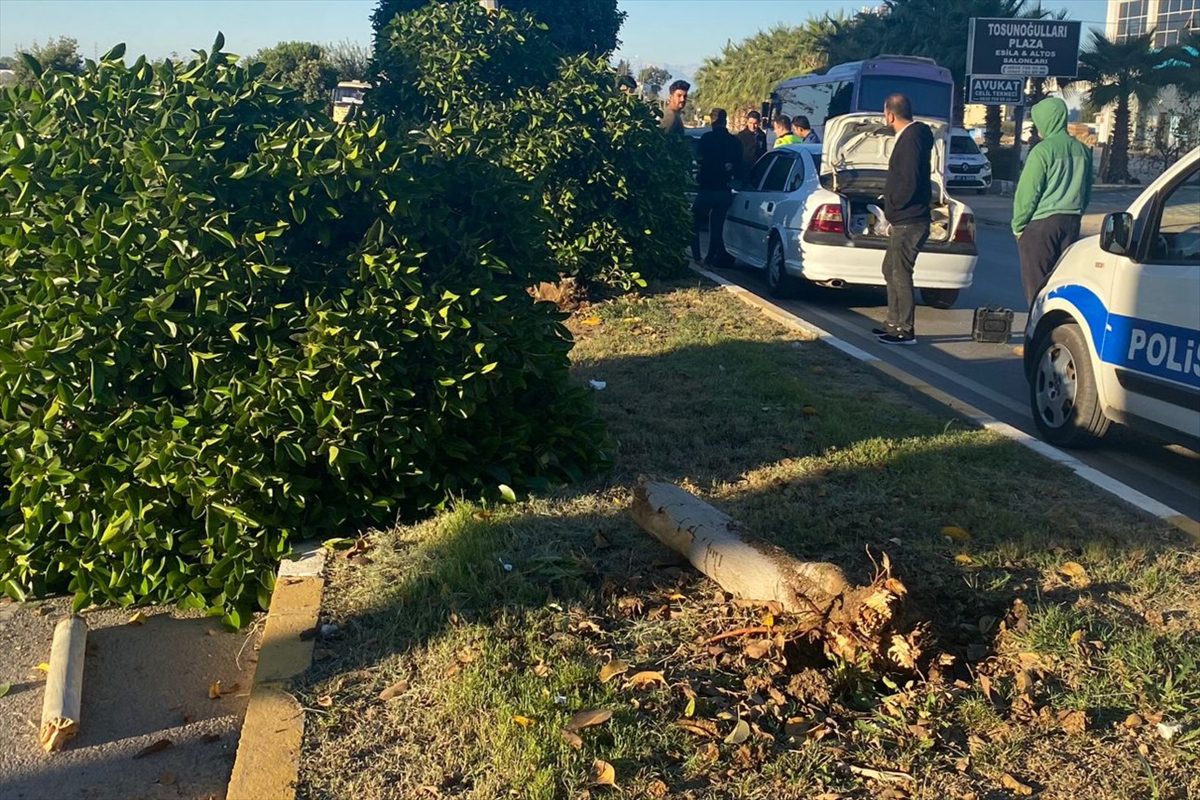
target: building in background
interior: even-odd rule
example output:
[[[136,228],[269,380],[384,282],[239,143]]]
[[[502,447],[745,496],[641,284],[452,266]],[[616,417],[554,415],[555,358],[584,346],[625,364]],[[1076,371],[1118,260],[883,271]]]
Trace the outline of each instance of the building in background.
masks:
[[[1105,36],[1117,43],[1153,31],[1153,47],[1160,48],[1178,45],[1189,32],[1200,32],[1200,0],[1108,0]],[[1139,109],[1134,100],[1130,134],[1132,144],[1142,151],[1194,144],[1200,124],[1200,97],[1184,97],[1175,87],[1167,87],[1145,109]],[[1101,132],[1101,140],[1106,142],[1113,120],[1113,109],[1108,108],[1097,119]]]
[[[1161,47],[1178,44],[1183,33],[1188,30],[1200,30],[1200,0],[1108,0],[1106,35],[1111,40],[1119,42],[1128,38],[1141,35],[1151,30],[1155,31],[1154,46]]]

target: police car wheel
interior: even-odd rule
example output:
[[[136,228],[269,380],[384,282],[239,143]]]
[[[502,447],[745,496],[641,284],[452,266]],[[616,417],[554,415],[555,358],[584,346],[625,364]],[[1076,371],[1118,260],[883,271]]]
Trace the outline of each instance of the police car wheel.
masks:
[[[782,245],[777,237],[773,235],[770,241],[766,266],[768,290],[771,297],[784,298],[792,296],[796,289],[796,280],[786,272],[784,251]]]
[[[1034,368],[1029,382],[1031,407],[1036,424],[1044,439],[1053,444],[1068,447],[1082,447],[1096,442],[1107,430],[1109,422],[1101,409],[1087,342],[1078,326],[1074,324],[1064,324],[1055,327],[1042,336],[1035,345]]]

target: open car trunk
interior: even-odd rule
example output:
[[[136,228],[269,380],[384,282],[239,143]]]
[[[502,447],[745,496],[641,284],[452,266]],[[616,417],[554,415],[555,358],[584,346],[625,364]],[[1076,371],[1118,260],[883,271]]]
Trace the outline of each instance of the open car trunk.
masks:
[[[839,172],[836,188],[833,174],[823,173],[820,177],[821,186],[828,190],[837,192],[844,199],[848,236],[853,239],[860,238],[886,240],[886,236],[876,233],[876,227],[881,221],[878,214],[882,214],[883,202],[882,198],[887,172],[876,170],[847,170]],[[949,198],[935,187],[931,213],[930,241],[949,241],[952,229],[952,219]]]
[[[823,187],[844,197],[848,236],[852,238],[887,238],[875,233],[883,203],[881,197],[885,186],[888,164],[895,142],[894,132],[884,124],[880,115],[859,113],[834,117],[827,121],[822,152],[820,181]],[[949,127],[947,122],[931,118],[917,118],[930,127],[934,137],[934,148],[931,158],[931,181],[933,185],[932,219],[930,241],[948,241],[952,233],[951,201],[945,189],[944,175]]]

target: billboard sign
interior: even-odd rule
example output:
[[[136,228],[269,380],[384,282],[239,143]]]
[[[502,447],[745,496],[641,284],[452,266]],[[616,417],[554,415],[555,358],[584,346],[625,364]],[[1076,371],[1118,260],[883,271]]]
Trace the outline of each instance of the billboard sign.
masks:
[[[997,18],[971,18],[968,51],[968,74],[982,76],[1041,77],[1076,78],[1082,22],[1077,21]]]
[[[1023,101],[1024,78],[989,75],[969,76],[967,102],[972,104],[993,105],[1021,105]]]

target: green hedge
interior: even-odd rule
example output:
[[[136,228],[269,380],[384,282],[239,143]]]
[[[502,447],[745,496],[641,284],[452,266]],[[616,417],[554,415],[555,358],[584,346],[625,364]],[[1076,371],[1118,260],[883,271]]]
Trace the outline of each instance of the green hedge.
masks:
[[[542,202],[545,233],[561,275],[627,290],[652,278],[684,274],[692,224],[685,196],[691,185],[691,156],[684,142],[662,135],[648,105],[615,89],[614,72],[606,63],[583,56],[562,57],[545,28],[528,15],[504,8],[490,14],[477,3],[462,0],[399,14],[385,31],[385,46],[376,52],[376,71],[383,76],[382,85],[368,96],[369,108],[400,130],[454,128],[459,135],[440,140],[448,146],[469,148],[487,160],[506,167],[529,184],[531,194]]]
[[[120,47],[80,74],[46,73],[30,88],[7,88],[0,96],[0,580],[12,598],[70,590],[77,603],[171,601],[224,614],[235,625],[268,596],[273,565],[296,539],[344,535],[355,527],[428,511],[457,496],[499,496],[578,476],[603,462],[603,435],[584,392],[568,384],[569,336],[553,308],[532,302],[523,287],[556,274],[544,241],[539,207],[519,180],[468,152],[453,154],[437,136],[389,136],[379,122],[334,126],[322,112],[222,51],[222,40],[185,66],[124,64]]]

